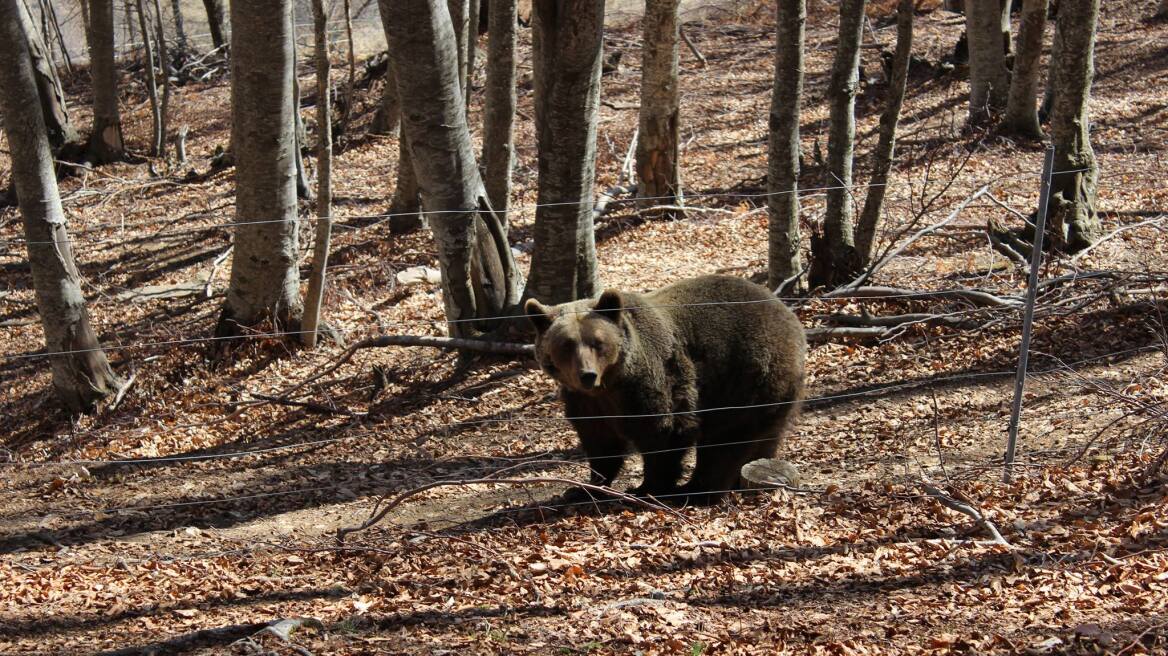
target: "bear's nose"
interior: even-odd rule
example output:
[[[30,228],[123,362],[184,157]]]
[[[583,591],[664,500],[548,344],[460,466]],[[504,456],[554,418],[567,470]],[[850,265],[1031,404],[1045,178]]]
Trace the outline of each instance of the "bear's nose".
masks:
[[[592,389],[596,384],[598,376],[595,372],[582,372],[580,376],[580,381],[585,389]]]

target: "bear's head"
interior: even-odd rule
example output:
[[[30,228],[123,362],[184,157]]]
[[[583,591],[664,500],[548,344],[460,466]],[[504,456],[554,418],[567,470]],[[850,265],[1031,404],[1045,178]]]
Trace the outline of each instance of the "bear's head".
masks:
[[[599,393],[615,374],[615,368],[621,360],[624,348],[625,332],[622,324],[623,300],[620,293],[614,290],[607,290],[595,301],[581,301],[548,307],[531,298],[525,304],[526,315],[537,331],[536,355],[542,368],[565,388],[576,392]]]

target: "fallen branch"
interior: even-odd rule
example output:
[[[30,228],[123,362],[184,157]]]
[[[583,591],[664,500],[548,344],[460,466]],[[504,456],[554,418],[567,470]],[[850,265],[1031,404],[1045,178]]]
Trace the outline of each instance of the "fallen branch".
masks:
[[[1102,237],[1086,248],[1080,251],[1070,258],[1069,263],[1074,264],[1100,245],[1124,232],[1142,227],[1148,225],[1158,224],[1168,218],[1165,214],[1134,224],[1122,226]]]
[[[881,338],[889,334],[891,329],[879,327],[822,327],[807,329],[805,333],[806,340],[810,343],[822,343],[830,341],[836,338],[858,338],[862,339]]]
[[[993,539],[991,544],[999,544],[1012,549],[1011,545],[1000,533],[994,524],[989,520],[976,508],[971,505],[955,499],[928,483],[922,481],[921,485],[928,496],[936,500],[946,508],[963,514],[971,518],[989,533]]]
[[[707,65],[707,59],[698,49],[687,33],[683,25],[679,30],[682,39],[691,52],[700,63],[703,68]]]
[[[648,500],[611,489],[607,487],[583,483],[560,477],[504,478],[485,477],[472,479],[435,481],[400,493],[384,504],[380,500],[375,506],[371,517],[358,526],[337,529],[337,542],[342,545],[349,534],[365,530],[379,523],[391,512],[409,499],[429,490],[441,487],[463,487],[473,485],[495,484],[524,486],[535,484],[560,484],[572,486],[599,497],[625,501],[653,510],[664,510],[675,516],[685,519],[679,512],[659,502]]]
[[[969,319],[963,318],[964,313],[933,314],[929,313],[912,313],[883,316],[836,313],[821,318],[833,324],[841,326],[862,327],[869,326],[891,328],[896,328],[919,323],[942,324],[957,326],[967,324]]]
[[[924,291],[882,286],[868,286],[851,289],[841,288],[820,297],[826,299],[859,298],[894,298],[901,297],[924,298],[958,298],[979,307],[1018,307],[1022,304],[1020,300],[1012,297],[1000,297],[985,291],[966,289],[932,290]]]

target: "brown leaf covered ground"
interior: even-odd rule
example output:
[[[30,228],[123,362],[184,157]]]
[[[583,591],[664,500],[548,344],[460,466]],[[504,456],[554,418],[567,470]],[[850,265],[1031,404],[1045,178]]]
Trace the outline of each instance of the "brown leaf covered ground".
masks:
[[[1168,504],[1164,475],[1143,476],[1164,446],[1164,330],[1157,290],[1091,297],[1090,280],[1068,289],[1090,301],[1071,313],[1041,317],[1036,329],[1016,481],[999,482],[1019,330],[1016,316],[979,329],[915,327],[886,342],[829,343],[810,352],[809,401],[784,453],[803,473],[802,488],[735,496],[719,506],[665,512],[620,505],[550,509],[559,487],[445,486],[411,499],[380,525],[337,547],[332,534],[366,518],[378,496],[438,480],[473,478],[519,464],[516,475],[585,476],[550,382],[528,362],[458,357],[421,347],[368,350],[297,397],[315,408],[264,404],[251,395],[285,389],[336,358],[343,349],[330,341],[312,353],[268,337],[209,343],[228,269],[213,263],[230,245],[232,172],[207,173],[208,158],[228,137],[228,87],[218,82],[179,88],[171,124],[190,126],[189,162],[153,179],[144,165],[112,165],[63,181],[62,188],[95,324],[119,372],[136,380],[118,408],[71,420],[53,401],[42,346],[16,212],[0,213],[0,425],[0,582],[0,653],[250,653],[238,640],[281,618],[316,617],[324,624],[292,633],[296,647],[317,654],[557,653],[798,654],[1163,653],[1168,646]],[[625,205],[597,226],[601,275],[606,286],[646,290],[691,274],[721,271],[756,275],[765,265],[766,214],[761,208],[773,41],[768,10],[711,13],[686,28],[709,63],[682,54],[684,173],[689,203],[701,209],[676,222],[644,221]],[[384,220],[395,172],[396,139],[356,136],[336,159],[337,228],[326,319],[349,340],[381,332],[438,335],[444,330],[436,286],[397,284],[396,272],[437,262],[429,235],[391,236]],[[1104,2],[1092,112],[1106,232],[1146,222],[1168,208],[1165,99],[1168,28],[1146,21],[1152,2]],[[967,86],[961,73],[921,70],[912,76],[884,238],[922,216],[919,227],[938,221],[983,183],[1002,202],[1027,213],[1036,203],[1042,146],[963,129]],[[923,290],[965,285],[1018,295],[1025,276],[985,245],[986,219],[1021,222],[997,204],[978,202],[942,232],[920,241],[877,277],[876,283]],[[610,32],[609,47],[623,52],[622,67],[604,79],[598,187],[614,185],[635,125],[639,37],[635,25]],[[803,188],[826,184],[814,153],[826,147],[824,91],[834,40],[831,8],[811,2]],[[1148,223],[1109,240],[1077,264],[1080,269],[1152,273],[1166,269],[1162,224]],[[529,83],[521,89],[514,244],[529,245],[536,177]],[[858,145],[862,185],[883,91],[877,48],[865,48]],[[830,312],[962,311],[970,308],[910,298],[862,303],[813,301],[799,309],[808,326]],[[949,52],[962,27],[953,14],[931,10],[918,15],[918,54],[934,64]],[[922,495],[921,476],[981,508],[1014,548],[992,545],[971,520]],[[150,115],[138,82],[126,79],[125,129],[134,148],[145,149]],[[143,299],[147,288],[182,283],[213,294]],[[864,41],[891,47],[895,30],[877,15]],[[821,214],[822,198],[812,191],[804,196],[805,231]],[[274,654],[297,652],[271,635],[253,639]],[[74,117],[85,126],[87,93],[78,82]],[[1047,278],[1073,271],[1065,258],[1046,267]],[[361,129],[380,90],[362,96]],[[526,29],[519,75],[531,76]],[[226,363],[211,362],[213,346],[230,350]]]

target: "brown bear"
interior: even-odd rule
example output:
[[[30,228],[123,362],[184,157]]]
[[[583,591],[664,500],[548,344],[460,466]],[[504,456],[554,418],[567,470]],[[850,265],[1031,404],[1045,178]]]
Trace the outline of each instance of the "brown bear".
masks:
[[[628,492],[705,504],[740,486],[740,469],[745,462],[774,456],[785,428],[803,394],[806,345],[803,329],[795,315],[766,288],[733,276],[709,275],[681,281],[645,294],[607,290],[597,299],[546,306],[531,298],[524,307],[537,332],[536,355],[542,368],[559,383],[567,417],[577,432],[591,469],[591,484],[610,486],[621,470],[629,449],[640,451],[645,471],[642,484]],[[683,457],[690,446],[697,446],[695,470],[688,483],[678,486]]]

